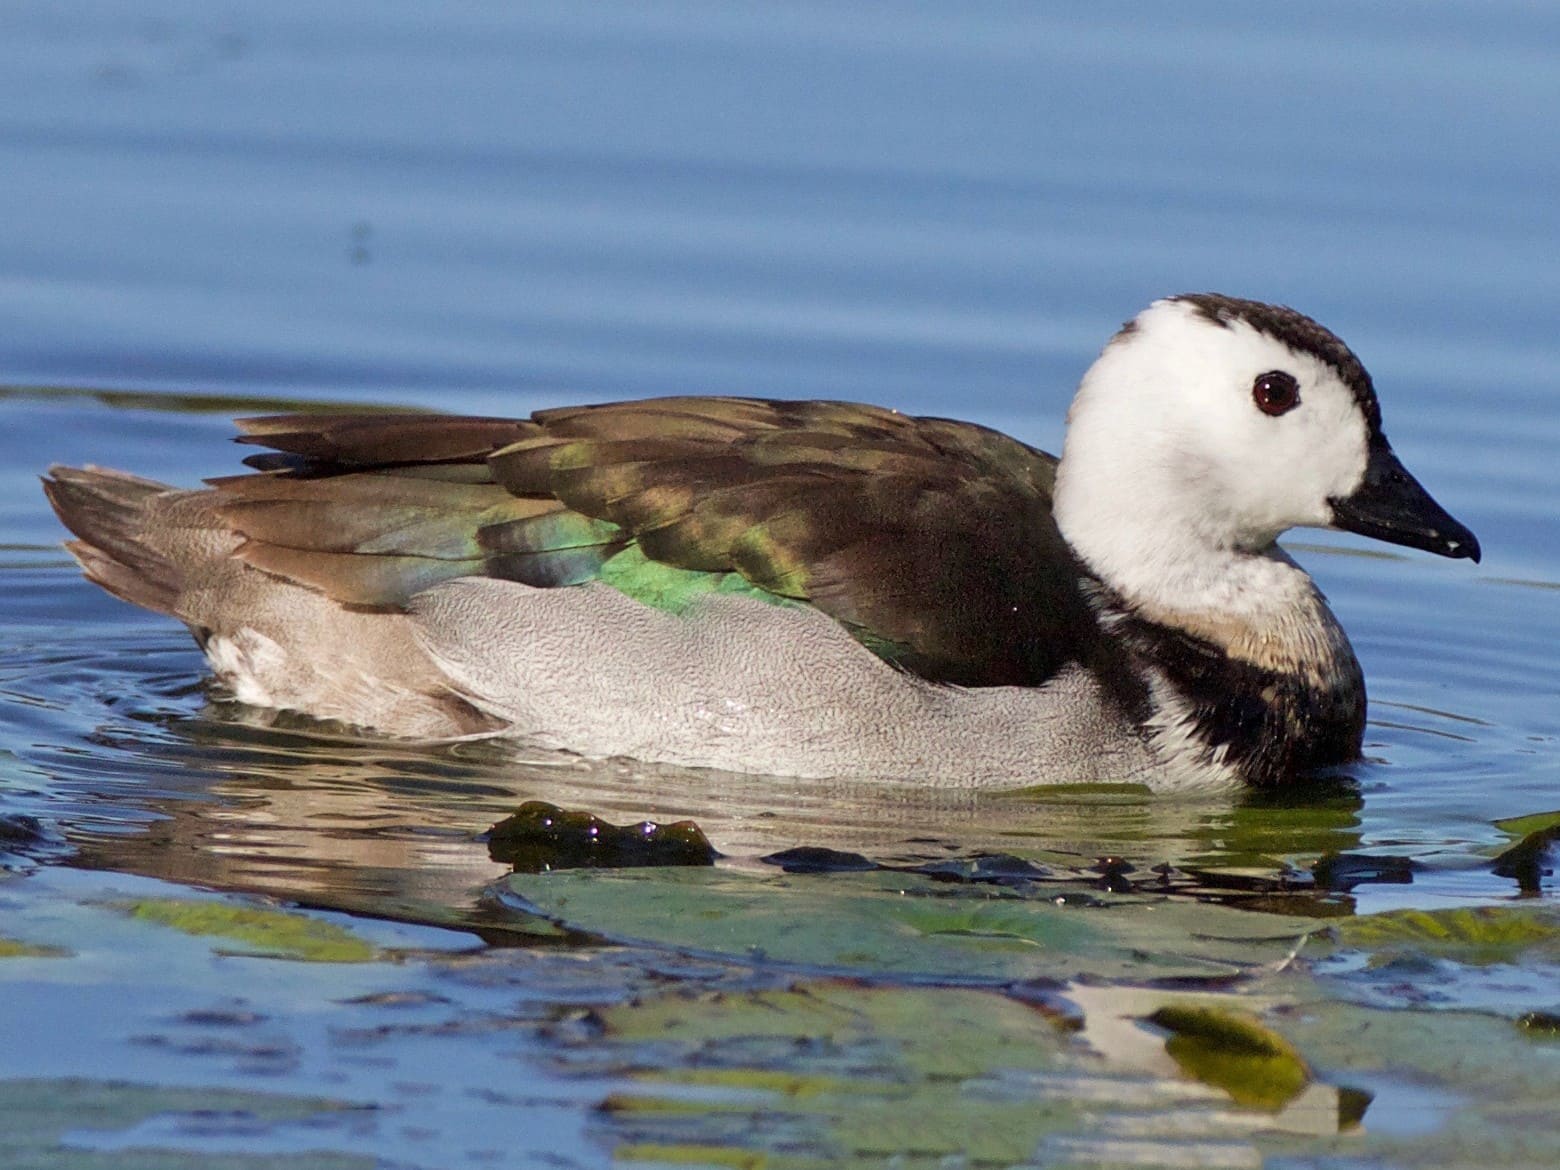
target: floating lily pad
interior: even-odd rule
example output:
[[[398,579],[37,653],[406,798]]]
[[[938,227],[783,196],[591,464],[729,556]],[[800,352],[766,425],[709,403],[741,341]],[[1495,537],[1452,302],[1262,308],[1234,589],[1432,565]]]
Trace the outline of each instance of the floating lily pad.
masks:
[[[525,908],[597,935],[753,959],[881,974],[1009,980],[1045,976],[1065,979],[1081,971],[1122,978],[1226,976],[1288,956],[1302,935],[1290,920],[1175,899],[1095,896],[1078,905],[1075,887],[1027,883],[1023,892],[1002,887],[946,882],[912,873],[757,874],[720,869],[558,872],[510,877],[507,884]]]
[[[250,1136],[273,1126],[314,1123],[350,1107],[330,1100],[218,1089],[166,1088],[82,1079],[0,1081],[0,1165],[35,1170],[366,1170],[378,1164],[376,1158],[315,1150],[289,1154],[226,1153],[211,1149],[206,1139],[193,1137],[166,1145],[158,1139],[138,1141],[133,1148],[91,1149],[94,1137],[117,1137],[152,1118],[190,1118],[210,1134],[217,1120],[227,1115]]]
[[[51,958],[68,956],[70,952],[64,948],[38,945],[18,940],[0,937],[0,959],[13,958]]]
[[[974,988],[875,986],[846,979],[818,979],[742,995],[697,992],[670,994],[603,1010],[604,1035],[618,1041],[673,1039],[684,1048],[770,1035],[797,1036],[841,1049],[888,1032],[898,1038],[892,1069],[934,1077],[970,1076],[988,1070],[994,1060],[1006,1067],[1055,1068],[1071,1021],[1059,1006],[1051,1011],[989,991]],[[867,1061],[881,1071],[889,1068],[872,1055]]]
[[[1536,833],[1547,832],[1560,832],[1560,810],[1550,811],[1499,820],[1492,822],[1497,829],[1514,837],[1526,837]]]
[[[1193,1001],[1151,988],[1069,987],[1058,1002],[1041,1010],[996,991],[944,986],[906,987],[837,979],[810,979],[746,994],[681,992],[622,1004],[601,1012],[601,1030],[587,1041],[596,1057],[613,1056],[635,1088],[612,1095],[601,1115],[619,1161],[755,1166],[776,1170],[893,1165],[905,1167],[1135,1164],[1208,1165],[1206,1139],[1218,1138],[1218,1165],[1257,1165],[1262,1159],[1254,1139],[1273,1134],[1331,1135],[1358,1124],[1371,1094],[1315,1081],[1293,1047],[1248,1014],[1240,997],[1203,995]],[[1170,1044],[1184,1046],[1189,1069],[1165,1054],[1165,1043],[1139,1022],[1146,1013],[1175,1031]],[[1091,1027],[1080,1034],[1069,999],[1087,1007]],[[1231,1112],[1231,1087],[1257,1109]]]
[[[1540,893],[1543,878],[1552,874],[1550,856],[1556,842],[1560,837],[1560,812],[1551,812],[1494,822],[1496,827],[1521,838],[1516,844],[1501,852],[1494,860],[1491,867],[1495,874],[1515,880],[1523,893],[1532,894]]]
[[[1505,1020],[1482,1012],[1445,1010],[1433,1012],[1375,1008],[1336,1002],[1314,1001],[1281,1017],[1284,1034],[1314,1069],[1327,1071],[1372,1090],[1376,1097],[1364,1119],[1362,1136],[1351,1141],[1362,1164],[1421,1170],[1484,1170],[1493,1165],[1560,1166],[1560,1128],[1554,1124],[1554,1101],[1560,1077],[1549,1042]]]
[[[1531,952],[1560,954],[1560,913],[1553,908],[1461,907],[1449,909],[1392,911],[1341,921],[1336,928],[1341,943],[1386,955],[1418,953],[1450,958],[1472,965],[1508,961]]]
[[[712,1165],[821,1166],[868,1164],[885,1157],[922,1159],[961,1155],[976,1164],[1010,1164],[1028,1157],[1042,1133],[1079,1122],[1071,1103],[1006,1100],[974,1081],[999,1069],[1057,1073],[1069,1064],[1064,1020],[992,992],[955,988],[872,987],[843,980],[823,980],[744,995],[670,995],[605,1010],[602,1042],[618,1049],[630,1064],[643,1052],[645,1065],[633,1074],[640,1088],[608,1099],[607,1117],[622,1142],[614,1152],[618,1161],[666,1161]]]
[[[244,945],[243,950],[235,952],[315,962],[367,962],[379,957],[375,947],[343,927],[300,913],[250,907],[217,900],[148,899],[117,904],[134,919],[162,924],[190,935],[217,937]]]

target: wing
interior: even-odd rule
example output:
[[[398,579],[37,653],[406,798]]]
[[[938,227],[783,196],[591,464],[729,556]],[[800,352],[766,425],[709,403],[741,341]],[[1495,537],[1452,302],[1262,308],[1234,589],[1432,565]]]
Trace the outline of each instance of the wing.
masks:
[[[717,398],[670,398],[543,411],[524,421],[420,415],[279,416],[241,421],[242,441],[272,448],[246,461],[264,473],[212,481],[223,515],[247,539],[238,555],[263,569],[316,587],[349,605],[394,606],[437,580],[486,574],[550,588],[599,578],[655,604],[673,604],[699,592],[741,590],[814,606],[833,616],[876,653],[930,679],[973,685],[1037,685],[1078,654],[1094,622],[1077,584],[1081,573],[1050,516],[1055,459],[989,428],[853,404]]]

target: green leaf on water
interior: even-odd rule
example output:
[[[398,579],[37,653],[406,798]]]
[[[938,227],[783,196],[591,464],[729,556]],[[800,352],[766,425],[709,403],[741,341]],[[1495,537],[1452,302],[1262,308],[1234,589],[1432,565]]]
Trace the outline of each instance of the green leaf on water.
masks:
[[[1509,961],[1531,951],[1560,951],[1560,915],[1552,908],[1463,907],[1434,910],[1409,909],[1385,912],[1340,922],[1336,929],[1342,945],[1389,953],[1427,953],[1475,965]]]
[[[687,1144],[644,1144],[619,1146],[614,1152],[614,1161],[624,1163],[645,1163],[684,1167],[695,1166],[731,1167],[735,1170],[761,1170],[770,1165],[770,1159],[763,1154],[723,1147]]]
[[[1526,837],[1534,833],[1550,831],[1560,831],[1560,810],[1556,810],[1493,821],[1494,827],[1513,837]]]
[[[353,963],[371,961],[380,956],[374,946],[342,927],[299,913],[257,908],[212,900],[146,899],[118,904],[119,908],[135,919],[170,927],[190,935],[215,937],[243,944],[248,954],[313,962]]]
[[[1296,1098],[1311,1080],[1309,1069],[1291,1044],[1248,1014],[1220,1007],[1170,1004],[1149,1015],[1149,1021],[1171,1033],[1165,1049],[1187,1075],[1228,1092],[1237,1103],[1276,1112]]]
[[[1038,886],[1023,895],[990,887],[936,883],[925,876],[884,871],[805,875],[743,873],[716,869],[582,870],[512,876],[507,884],[532,909],[575,927],[614,939],[646,941],[693,950],[879,974],[995,979],[1066,978],[1084,970],[1106,978],[1224,975],[1287,956],[1297,935],[1292,920],[1195,903],[1133,895],[1059,903],[1055,893],[1078,894],[1076,888]]]
[[[971,1076],[999,1062],[1006,1067],[1048,1067],[1054,1064],[1066,1019],[989,991],[963,988],[869,987],[847,979],[810,981],[787,988],[735,996],[716,993],[671,994],[606,1009],[602,1013],[607,1035],[619,1041],[658,1040],[674,1035],[680,1044],[705,1044],[768,1035],[821,1039],[843,1046],[890,1034],[900,1047],[896,1064],[902,1070],[937,1078]],[[773,1082],[749,1082],[747,1087],[784,1088],[787,1092],[852,1091],[850,1080],[794,1085],[784,1078]]]
[[[0,936],[0,959],[11,958],[50,958],[67,957],[72,953],[64,948],[33,944]]]
[[[683,1164],[762,1165],[768,1170],[795,1170],[892,1165],[928,1170],[948,1163],[974,1167],[1117,1164],[1122,1131],[1136,1135],[1124,1145],[1164,1156],[1153,1165],[1204,1165],[1194,1143],[1216,1131],[1241,1165],[1258,1164],[1257,1148],[1235,1144],[1261,1133],[1333,1134],[1357,1124],[1371,1096],[1314,1080],[1293,1046],[1247,1014],[1251,999],[1203,992],[1192,1005],[1185,994],[1099,985],[1064,990],[1066,1014],[991,990],[962,987],[885,985],[838,978],[806,980],[745,992],[682,989],[603,1008],[598,1030],[576,1041],[595,1064],[633,1081],[633,1088],[613,1094],[600,1112],[619,1161],[672,1161]],[[1255,1108],[1240,1120],[1208,1084]],[[1174,1032],[1168,1044],[1140,1025],[1146,1016]],[[1080,1004],[1092,1023],[1078,1033]]]
[[[1560,837],[1560,812],[1548,812],[1494,822],[1497,828],[1520,838],[1516,844],[1509,847],[1494,858],[1491,869],[1495,874],[1515,880],[1521,892],[1530,895],[1540,894],[1549,866],[1549,857]]]
[[[156,1087],[108,1081],[69,1078],[0,1081],[0,1166],[44,1170],[370,1170],[381,1162],[369,1155],[327,1150],[333,1137],[345,1144],[350,1138],[321,1130],[353,1107],[340,1101],[227,1089]],[[313,1126],[319,1138],[314,1148],[292,1153],[225,1152],[219,1122],[230,1116],[250,1140],[284,1126]],[[170,1137],[137,1134],[134,1144],[105,1149],[84,1148],[78,1136],[84,1132],[119,1137],[154,1118],[183,1120],[193,1124],[189,1132]]]
[[[614,1151],[615,1160],[783,1168],[881,1165],[884,1158],[921,1160],[961,1156],[972,1165],[1011,1165],[1028,1157],[1043,1134],[1079,1122],[1079,1110],[1068,1100],[1009,1099],[983,1087],[982,1078],[1003,1070],[1058,1075],[1076,1058],[1065,1032],[1071,1021],[992,991],[942,987],[871,986],[847,979],[822,979],[740,994],[682,991],[603,1008],[601,1038],[591,1041],[596,1055],[615,1049],[628,1064],[637,1088],[611,1096],[602,1110],[621,1140]]]

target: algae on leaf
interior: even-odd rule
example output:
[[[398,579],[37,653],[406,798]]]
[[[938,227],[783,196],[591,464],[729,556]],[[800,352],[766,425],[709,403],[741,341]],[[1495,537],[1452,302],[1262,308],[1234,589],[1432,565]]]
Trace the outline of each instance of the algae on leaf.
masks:
[[[1550,957],[1560,952],[1560,913],[1553,907],[1517,907],[1487,906],[1429,910],[1409,909],[1383,912],[1342,921],[1335,927],[1341,945],[1373,951],[1377,957],[1406,953],[1422,953],[1475,965],[1509,961],[1536,952]]]
[[[379,955],[374,946],[343,927],[300,913],[251,907],[218,900],[145,899],[116,905],[135,919],[157,923],[190,935],[215,937],[241,944],[247,949],[233,953],[315,962],[357,963],[371,961]]]
[[[0,959],[13,958],[56,958],[69,956],[70,952],[64,948],[32,944],[23,941],[0,936]]]
[[[1277,1112],[1298,1096],[1310,1081],[1311,1073],[1292,1045],[1247,1013],[1208,1005],[1169,1004],[1155,1011],[1148,1020],[1170,1033],[1165,1049],[1187,1075],[1225,1091],[1239,1104]]]

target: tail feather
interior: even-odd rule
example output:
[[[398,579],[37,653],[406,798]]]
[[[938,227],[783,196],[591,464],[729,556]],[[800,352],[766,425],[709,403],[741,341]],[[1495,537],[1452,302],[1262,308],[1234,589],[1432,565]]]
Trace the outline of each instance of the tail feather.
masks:
[[[144,522],[153,501],[173,490],[167,485],[118,471],[91,466],[76,468],[55,465],[43,480],[43,489],[61,522],[79,538],[65,544],[89,579],[123,600],[160,612],[173,614],[184,584],[182,570],[149,543]]]

